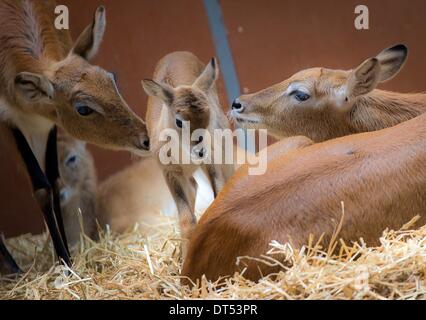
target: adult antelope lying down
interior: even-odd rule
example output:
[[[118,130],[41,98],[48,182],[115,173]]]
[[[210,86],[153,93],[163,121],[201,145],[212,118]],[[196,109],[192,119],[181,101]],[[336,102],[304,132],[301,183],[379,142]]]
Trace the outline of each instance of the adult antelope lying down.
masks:
[[[348,241],[356,241],[361,237],[370,245],[376,245],[384,229],[400,227],[416,215],[421,215],[420,224],[426,224],[426,115],[421,115],[413,119],[383,130],[347,136],[308,146],[307,138],[296,137],[289,138],[296,150],[288,151],[288,140],[283,140],[270,147],[267,173],[260,176],[249,176],[246,166],[241,167],[229,181],[212,205],[201,219],[191,239],[182,274],[195,281],[205,274],[209,280],[215,280],[221,276],[228,276],[247,267],[244,276],[255,281],[262,275],[276,272],[278,268],[264,265],[252,260],[245,265],[236,265],[237,256],[257,257],[268,252],[269,243],[274,240],[284,243],[290,241],[297,248],[307,243],[310,233],[317,237],[324,235],[324,245],[328,244],[338,221],[342,218],[341,200],[345,203],[346,214],[339,236]],[[353,99],[354,93],[367,92],[380,80],[389,78],[396,70],[376,57],[363,62],[360,68],[347,73],[349,102]],[[389,113],[383,119],[390,119],[392,114],[400,115],[405,110],[423,110],[426,103],[425,95],[406,95],[394,93],[386,93],[386,104],[380,104],[382,115],[387,109]],[[284,119],[278,117],[275,125],[260,117],[255,126],[274,126],[279,129],[279,121]],[[311,132],[303,131],[310,137],[319,139],[320,127],[310,127]],[[417,111],[392,119],[397,123],[422,111]],[[283,87],[286,96],[276,99],[293,99],[294,93]],[[377,102],[380,92],[374,90],[371,94]],[[241,101],[251,105],[250,97],[242,97]],[[384,52],[388,53],[406,51],[393,48]],[[339,136],[342,131],[336,131],[328,137]],[[363,103],[364,113],[370,107]],[[398,61],[394,57],[383,61]],[[361,101],[370,100],[368,94]],[[361,123],[358,128],[369,128]],[[320,86],[318,81],[310,84]],[[379,105],[372,105],[372,111]],[[269,110],[276,113],[271,105]],[[286,85],[291,86],[292,82],[288,81]],[[252,98],[261,98],[255,94]],[[413,104],[407,104],[408,98]]]
[[[74,137],[107,148],[128,150],[140,155],[145,155],[150,147],[145,124],[128,106],[118,91],[112,74],[98,67],[91,65],[89,61],[96,55],[103,37],[106,23],[105,8],[101,6],[96,10],[92,23],[84,30],[73,44],[68,30],[57,30],[54,25],[55,1],[0,0],[0,120],[7,123],[13,129],[18,147],[22,155],[54,243],[57,255],[70,265],[70,260],[60,211],[57,181],[58,176],[55,125],[61,126]]]

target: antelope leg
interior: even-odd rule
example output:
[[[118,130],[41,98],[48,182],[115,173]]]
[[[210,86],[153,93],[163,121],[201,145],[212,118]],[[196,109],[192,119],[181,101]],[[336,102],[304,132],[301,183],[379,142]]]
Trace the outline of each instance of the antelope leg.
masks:
[[[194,213],[195,201],[195,190],[189,179],[181,172],[177,172],[169,171],[165,172],[163,171],[167,184],[176,204],[178,211],[178,216],[181,235],[184,241],[182,244],[182,256],[185,257],[188,244],[188,242],[196,225],[197,220]]]
[[[48,178],[41,169],[39,164],[24,136],[18,129],[13,129],[13,133],[17,144],[18,149],[26,165],[28,173],[30,177],[35,195],[38,200],[39,205],[42,211],[51,236],[52,240],[57,256],[70,267],[71,261],[68,249],[61,234],[60,228],[63,228],[62,217],[59,215],[59,224],[58,226],[57,214],[55,211],[54,189],[49,182]],[[54,180],[56,176],[55,169],[54,167],[52,171],[50,168],[48,172],[50,179]],[[56,132],[49,134],[49,141],[56,140]],[[52,159],[51,159],[45,163],[47,164],[51,164]],[[56,171],[57,169],[57,158],[55,158],[56,162]],[[59,197],[56,202],[58,207]],[[51,152],[57,152],[55,150]]]
[[[71,261],[69,253],[67,248],[64,242],[58,225],[58,221],[56,220],[56,216],[54,208],[54,204],[53,193],[51,189],[38,189],[35,193],[39,201],[40,206],[44,216],[45,221],[49,230],[56,254],[66,265],[71,266]]]
[[[5,239],[3,233],[0,233],[0,266],[2,265],[6,267],[11,273],[15,274],[20,273],[22,272],[15,260],[14,261],[13,257],[8,250],[5,244]]]
[[[50,132],[47,144],[46,153],[46,177],[51,187],[52,194],[53,198],[53,208],[57,224],[64,244],[69,256],[70,254],[64,226],[60,203],[59,191],[58,187],[59,173],[58,161],[57,144],[57,131],[56,127]]]

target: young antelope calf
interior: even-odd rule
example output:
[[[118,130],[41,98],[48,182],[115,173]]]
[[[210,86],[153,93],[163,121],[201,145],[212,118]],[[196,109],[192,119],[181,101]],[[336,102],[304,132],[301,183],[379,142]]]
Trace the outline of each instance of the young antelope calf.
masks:
[[[205,67],[196,56],[188,52],[174,52],[161,59],[156,68],[153,80],[145,80],[141,83],[149,96],[147,114],[147,128],[151,143],[151,151],[159,157],[160,149],[168,143],[160,140],[160,134],[165,129],[173,129],[179,131],[179,145],[182,158],[174,159],[177,164],[160,164],[166,181],[178,209],[181,232],[184,239],[188,239],[192,230],[196,223],[194,212],[195,195],[197,186],[193,179],[193,174],[201,166],[194,164],[182,164],[183,155],[192,156],[203,158],[205,151],[199,146],[203,144],[203,135],[197,142],[191,141],[189,147],[182,136],[183,129],[189,129],[191,135],[197,129],[206,129],[213,137],[213,129],[229,129],[229,123],[220,105],[215,85],[219,72],[217,61],[214,57]],[[233,170],[233,165],[201,165],[208,173],[214,192],[216,196]]]
[[[72,248],[79,242],[81,232],[92,238],[95,238],[96,225],[95,221],[96,195],[96,187],[97,183],[96,174],[93,158],[87,149],[84,142],[77,140],[62,132],[58,137],[58,156],[60,177],[59,186],[61,209],[64,222],[66,236],[69,244]],[[80,220],[80,212],[82,220]]]
[[[347,71],[321,68],[314,68],[301,71],[284,81],[256,93],[242,96],[234,101],[231,114],[235,121],[245,127],[264,128],[268,129],[268,133],[278,138],[301,135],[306,136],[317,142],[356,133],[378,130],[392,126],[420,115],[426,111],[426,94],[407,94],[384,91],[376,89],[377,85],[394,77],[405,63],[408,51],[404,45],[397,45],[383,51],[375,57],[368,59],[355,69]]]

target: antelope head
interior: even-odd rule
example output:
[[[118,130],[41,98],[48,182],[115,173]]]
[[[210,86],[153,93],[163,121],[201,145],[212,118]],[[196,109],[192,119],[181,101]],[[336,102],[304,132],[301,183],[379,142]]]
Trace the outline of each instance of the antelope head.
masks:
[[[261,128],[268,129],[269,133],[279,138],[290,136],[304,135],[316,141],[320,141],[329,138],[333,138],[332,132],[338,130],[342,118],[349,114],[358,100],[372,91],[378,84],[391,79],[398,73],[406,61],[408,50],[404,45],[397,45],[383,51],[376,56],[368,59],[356,68],[348,71],[319,68],[306,69],[295,74],[288,79],[256,93],[241,96],[234,101],[232,106],[231,117],[242,126],[248,128]]]
[[[188,125],[191,138],[195,130],[202,129],[207,129],[210,122],[210,106],[215,102],[209,92],[214,86],[219,74],[218,64],[216,59],[212,58],[197,79],[190,85],[182,85],[173,87],[165,83],[160,83],[147,79],[142,81],[142,85],[146,93],[150,96],[159,98],[168,109],[167,127],[175,129],[180,132]],[[191,140],[191,144],[186,151],[195,155],[200,158],[206,157],[205,150],[201,147],[204,136],[199,134],[197,142]],[[180,140],[181,145],[185,150],[188,146]],[[179,138],[182,139],[181,133]]]
[[[142,156],[148,154],[149,142],[145,123],[130,109],[119,92],[112,74],[99,67],[90,64],[90,61],[98,51],[103,37],[106,24],[105,8],[101,5],[96,11],[92,22],[80,35],[69,53],[63,60],[52,63],[40,63],[38,72],[21,71],[16,75],[14,83],[17,101],[25,111],[39,114],[50,119],[63,128],[74,137],[106,148],[128,150]]]
[[[96,178],[92,156],[86,148],[86,143],[82,141],[75,139],[63,132],[59,132],[58,137],[58,160],[60,176],[59,186],[60,192],[61,204],[64,205],[80,191],[83,189],[84,184],[90,183],[95,184]],[[92,180],[89,183],[88,179]]]

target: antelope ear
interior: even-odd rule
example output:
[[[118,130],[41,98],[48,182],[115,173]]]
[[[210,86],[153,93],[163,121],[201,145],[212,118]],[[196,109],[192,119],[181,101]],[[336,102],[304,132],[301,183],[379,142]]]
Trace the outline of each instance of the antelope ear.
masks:
[[[32,102],[39,102],[44,99],[49,100],[53,98],[54,94],[54,88],[51,82],[44,75],[40,74],[33,73],[27,72],[20,72],[15,78],[15,85],[17,89],[18,94],[22,96],[23,98]]]
[[[362,63],[358,68],[351,72],[348,79],[347,88],[347,92],[349,97],[355,97],[366,94],[371,91],[376,87],[380,80],[380,64],[377,58],[370,58]]]
[[[219,74],[219,68],[217,60],[214,56],[207,65],[203,71],[197,79],[195,80],[194,85],[204,91],[208,91],[213,85],[218,78]]]
[[[375,57],[380,63],[380,82],[384,82],[389,80],[393,78],[402,68],[407,60],[408,54],[408,49],[404,44],[399,44],[392,47],[388,48],[384,50]]]
[[[86,28],[80,35],[77,39],[71,52],[78,55],[87,60],[91,60],[97,53],[99,48],[102,41],[105,30],[106,25],[105,8],[104,6],[100,6],[96,9],[92,23],[86,27]]]
[[[157,97],[158,98],[165,102],[167,105],[171,105],[173,101],[174,97],[174,91],[172,87],[166,84],[160,84],[152,80],[148,79],[144,79],[141,83],[144,90],[149,96]]]

